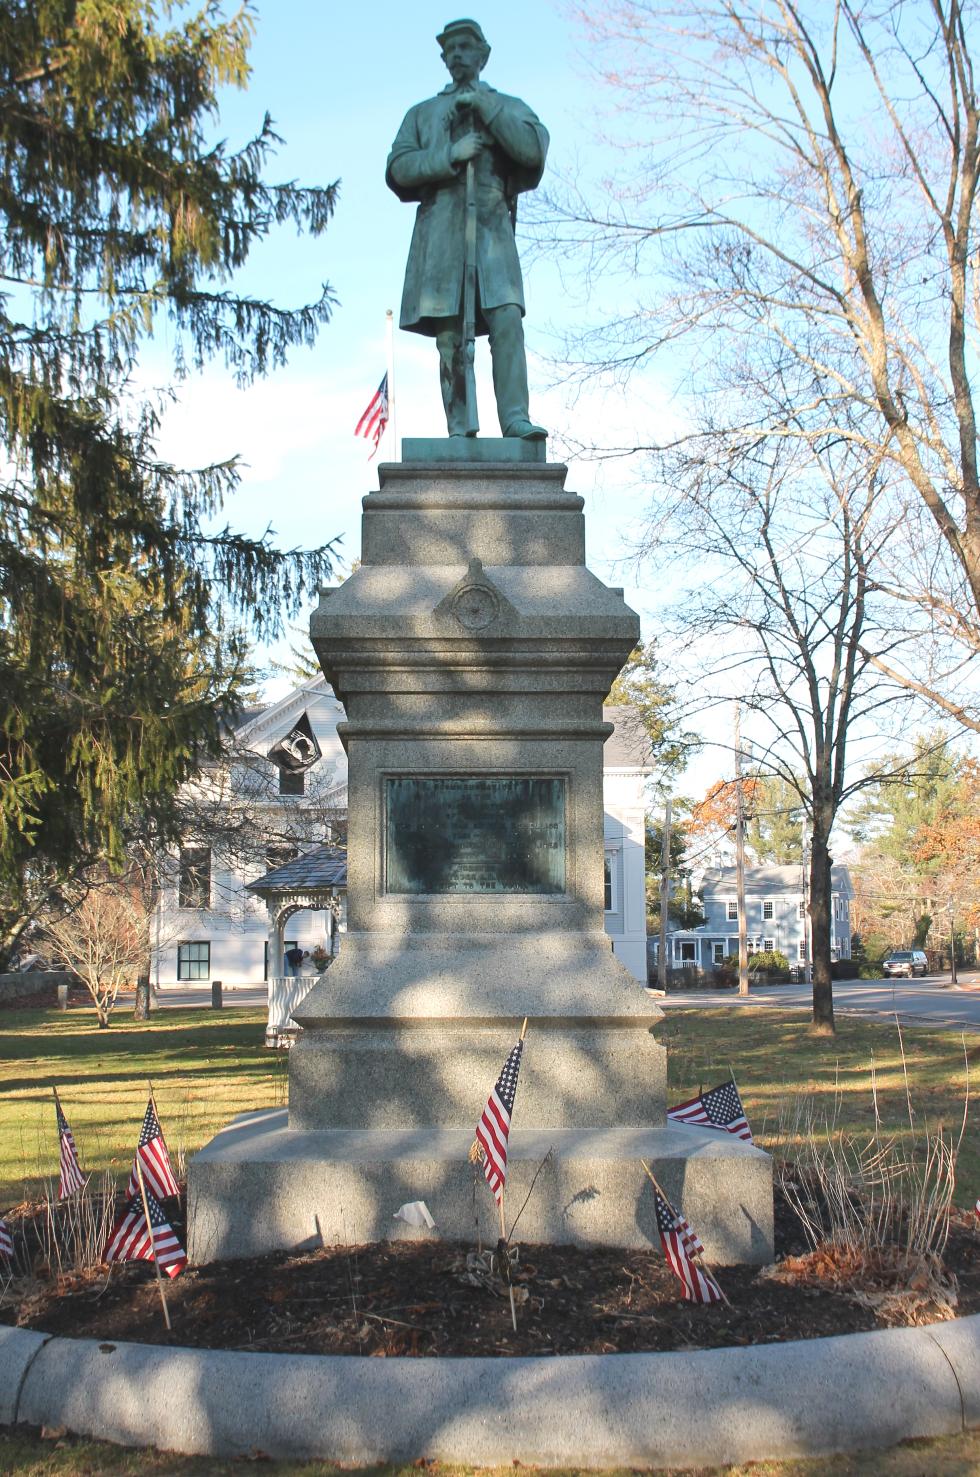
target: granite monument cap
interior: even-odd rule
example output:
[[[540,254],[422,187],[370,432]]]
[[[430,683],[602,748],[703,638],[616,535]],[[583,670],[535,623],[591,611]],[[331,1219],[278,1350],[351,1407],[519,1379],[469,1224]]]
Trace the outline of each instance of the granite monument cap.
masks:
[[[479,24],[470,18],[461,18],[447,23],[440,34],[436,38],[440,46],[444,51],[447,40],[454,34],[462,30],[468,31],[475,35],[482,45],[489,49],[489,44]]]

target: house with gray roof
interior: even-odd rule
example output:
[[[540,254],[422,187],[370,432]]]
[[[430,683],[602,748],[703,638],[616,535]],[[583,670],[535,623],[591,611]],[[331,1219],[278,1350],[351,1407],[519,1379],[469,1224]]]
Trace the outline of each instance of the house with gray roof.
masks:
[[[749,953],[778,951],[786,957],[791,967],[804,964],[811,955],[803,869],[800,865],[746,867],[745,878],[745,908]],[[706,869],[700,890],[706,922],[695,929],[677,930],[667,935],[671,967],[707,971],[738,951],[739,918],[735,867]],[[833,959],[848,959],[851,954],[850,904],[853,897],[853,885],[846,865],[832,866],[831,949]]]

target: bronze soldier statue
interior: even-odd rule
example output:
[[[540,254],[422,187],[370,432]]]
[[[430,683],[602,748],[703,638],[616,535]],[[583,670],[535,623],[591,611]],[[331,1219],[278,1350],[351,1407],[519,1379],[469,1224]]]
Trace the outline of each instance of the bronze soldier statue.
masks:
[[[402,329],[436,338],[440,359],[440,381],[450,436],[475,435],[477,424],[472,372],[473,334],[489,336],[498,417],[502,436],[542,441],[548,433],[529,420],[527,374],[522,320],[525,312],[522,276],[515,240],[517,195],[535,188],[542,177],[549,140],[546,129],[523,101],[498,92],[479,79],[491,51],[479,25],[469,18],[449,22],[437,38],[453,81],[441,93],[411,108],[399,129],[387,163],[386,182],[402,201],[419,203],[406,272],[400,319]]]

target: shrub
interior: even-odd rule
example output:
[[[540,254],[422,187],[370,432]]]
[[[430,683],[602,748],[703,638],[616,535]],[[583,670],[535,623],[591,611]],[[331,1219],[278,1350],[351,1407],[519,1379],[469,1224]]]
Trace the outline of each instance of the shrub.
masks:
[[[790,971],[788,959],[780,950],[751,952],[747,961],[750,975],[776,976],[788,980]],[[726,956],[720,968],[734,972],[737,981],[739,964],[737,953]]]
[[[749,966],[750,972],[761,972],[771,974],[784,974],[788,976],[789,970],[789,963],[787,958],[780,950],[770,950],[749,955]]]

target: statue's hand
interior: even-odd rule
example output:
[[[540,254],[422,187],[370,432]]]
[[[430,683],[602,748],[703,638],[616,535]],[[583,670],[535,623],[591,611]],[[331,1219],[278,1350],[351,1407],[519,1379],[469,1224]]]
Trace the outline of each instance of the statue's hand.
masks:
[[[479,116],[482,112],[481,106],[482,100],[481,94],[475,90],[465,89],[456,94],[455,105],[457,111],[475,110]]]
[[[476,158],[484,148],[485,140],[478,132],[469,132],[451,144],[450,151],[450,160],[454,163],[467,162]]]

